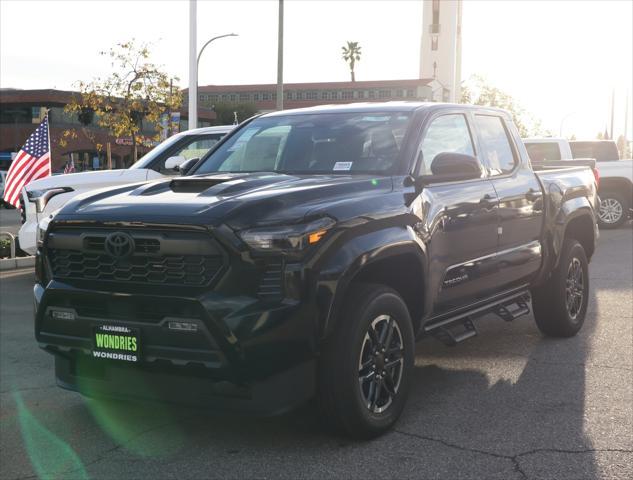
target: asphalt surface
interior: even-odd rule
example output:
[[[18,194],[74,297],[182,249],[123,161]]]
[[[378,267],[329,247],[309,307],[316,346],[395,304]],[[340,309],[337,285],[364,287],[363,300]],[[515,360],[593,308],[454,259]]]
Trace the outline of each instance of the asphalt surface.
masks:
[[[7,232],[17,235],[21,226],[20,213],[19,209],[7,209],[3,207],[0,207],[0,232]]]
[[[591,306],[583,331],[573,339],[549,340],[539,334],[530,315],[509,324],[490,316],[479,322],[480,335],[452,349],[430,340],[418,344],[414,388],[404,414],[393,431],[371,442],[355,442],[327,433],[309,407],[281,417],[263,419],[197,412],[179,407],[96,402],[54,386],[52,357],[38,349],[33,338],[31,297],[32,273],[27,271],[7,272],[0,277],[0,477],[9,479],[42,478],[184,479],[219,478],[327,478],[554,479],[633,478],[633,233],[631,227],[603,232],[598,251],[591,265]]]

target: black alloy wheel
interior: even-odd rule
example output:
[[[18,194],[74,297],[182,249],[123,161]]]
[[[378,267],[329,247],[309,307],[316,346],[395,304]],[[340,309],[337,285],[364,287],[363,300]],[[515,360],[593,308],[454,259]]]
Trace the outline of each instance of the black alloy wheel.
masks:
[[[401,385],[404,363],[402,334],[398,325],[390,315],[380,315],[372,321],[367,330],[361,350],[358,367],[360,393],[364,403],[371,413],[382,413],[392,405],[394,398],[397,394]]]
[[[570,319],[575,322],[577,321],[582,309],[584,297],[584,275],[580,259],[573,257],[570,262],[568,268],[566,282],[566,305],[568,314]]]
[[[336,325],[323,347],[319,363],[319,379],[317,402],[323,420],[336,430],[355,438],[372,438],[385,432],[397,421],[404,408],[412,380],[414,357],[414,332],[407,305],[396,291],[384,285],[358,283],[345,293],[345,304],[337,316]]]
[[[563,243],[558,264],[547,281],[532,290],[532,302],[536,324],[543,334],[554,337],[570,337],[577,334],[582,327],[587,312],[589,288],[588,261],[583,247],[576,239],[566,238]]]

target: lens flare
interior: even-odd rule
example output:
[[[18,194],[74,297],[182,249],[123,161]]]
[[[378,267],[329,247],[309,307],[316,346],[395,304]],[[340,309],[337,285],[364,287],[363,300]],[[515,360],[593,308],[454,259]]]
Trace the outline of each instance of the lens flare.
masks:
[[[17,406],[18,418],[21,432],[29,459],[39,479],[64,479],[70,477],[81,480],[90,478],[80,458],[71,446],[42,425],[38,419],[31,413],[24,403],[21,396],[18,392],[14,392],[13,396]]]

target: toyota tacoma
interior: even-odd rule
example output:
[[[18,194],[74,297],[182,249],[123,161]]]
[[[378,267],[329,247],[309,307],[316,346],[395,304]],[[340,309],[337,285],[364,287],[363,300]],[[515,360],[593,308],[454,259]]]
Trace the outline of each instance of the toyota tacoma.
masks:
[[[350,435],[363,438],[375,436],[391,427],[402,412],[414,377],[415,340],[431,336],[452,346],[477,334],[477,318],[492,312],[507,322],[532,312],[543,335],[569,338],[581,329],[587,311],[589,281],[588,264],[596,247],[596,181],[589,162],[533,169],[510,115],[502,110],[466,105],[398,102],[320,107],[264,114],[245,122],[224,138],[184,176],[117,187],[73,197],[47,225],[40,225],[35,288],[35,335],[40,347],[54,355],[57,385],[86,395],[166,401],[267,414],[279,413],[314,398],[326,421]]]

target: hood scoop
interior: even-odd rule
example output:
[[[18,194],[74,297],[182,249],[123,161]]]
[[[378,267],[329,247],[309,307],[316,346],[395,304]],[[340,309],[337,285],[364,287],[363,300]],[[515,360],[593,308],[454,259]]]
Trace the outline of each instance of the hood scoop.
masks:
[[[246,175],[213,175],[215,176],[203,177],[181,178],[171,180],[170,185],[169,185],[172,191],[178,193],[200,193],[216,185],[220,184],[241,178]]]

